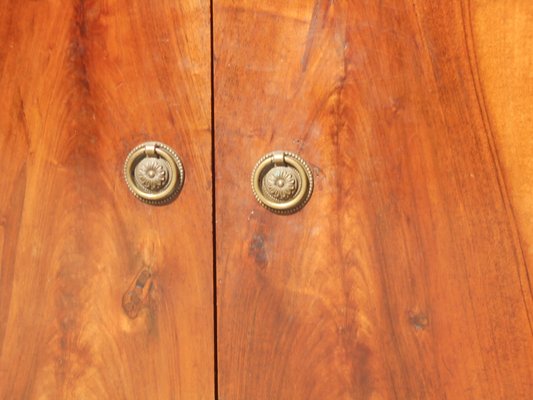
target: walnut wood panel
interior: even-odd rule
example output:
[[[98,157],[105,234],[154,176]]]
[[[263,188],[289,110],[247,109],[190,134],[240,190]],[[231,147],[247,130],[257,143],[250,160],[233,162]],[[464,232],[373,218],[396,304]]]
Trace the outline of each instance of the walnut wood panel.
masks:
[[[217,235],[218,368],[220,400],[279,399],[533,399],[533,301],[527,266],[532,262],[533,225],[531,219],[531,53],[532,39],[531,6],[527,0],[491,1],[290,1],[214,1],[216,197]],[[298,215],[274,216],[255,202],[248,183],[255,160],[275,148],[296,151],[312,165],[317,186],[309,204]]]
[[[210,58],[209,1],[128,1],[124,0],[58,1],[0,1],[0,59],[2,103],[0,110],[1,177],[0,181],[1,255],[0,306],[0,399],[210,399],[214,398],[212,276]],[[123,179],[122,164],[130,149],[147,139],[165,142],[181,154],[186,170],[186,184],[179,198],[169,206],[156,207],[143,204],[130,194]],[[150,277],[144,288],[140,312],[136,317],[122,308],[123,295],[148,273]]]

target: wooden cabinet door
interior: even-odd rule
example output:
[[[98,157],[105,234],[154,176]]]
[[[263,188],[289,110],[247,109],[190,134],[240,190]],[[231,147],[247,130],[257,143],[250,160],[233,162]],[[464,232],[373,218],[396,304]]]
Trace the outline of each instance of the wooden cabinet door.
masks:
[[[532,52],[533,8],[529,1],[365,1],[93,0],[60,1],[0,0],[0,151],[0,399],[119,399],[324,400],[363,399],[533,399],[533,303],[531,277],[533,233]],[[312,167],[315,186],[311,200],[299,213],[278,216],[259,206],[251,194],[250,175],[255,162],[266,153],[281,149],[299,153]],[[130,150],[140,143],[153,140],[166,143],[180,154],[185,168],[185,184],[177,200],[163,207],[144,204],[129,193],[123,178],[123,163]],[[132,289],[140,293],[134,312],[125,300]]]
[[[3,0],[0,4],[0,86],[3,100],[0,109],[0,269],[0,398],[8,400],[33,399],[214,399],[214,374],[211,171],[211,103],[210,2],[203,0],[142,0],[57,1]],[[164,142],[179,153],[185,167],[185,186],[177,199],[168,206],[157,207],[144,204],[129,193],[122,174],[124,159],[133,147],[149,139]],[[145,272],[151,277],[146,281],[138,315],[132,318],[123,308],[122,298]]]
[[[532,101],[533,9],[530,0],[418,1],[214,0],[214,49],[217,253],[218,357],[219,399],[224,400],[459,399],[533,399],[533,304],[530,275],[533,262],[533,160]],[[296,215],[278,216],[258,206],[250,192],[250,173],[257,159],[274,149],[297,152],[312,165],[316,188],[308,205]]]

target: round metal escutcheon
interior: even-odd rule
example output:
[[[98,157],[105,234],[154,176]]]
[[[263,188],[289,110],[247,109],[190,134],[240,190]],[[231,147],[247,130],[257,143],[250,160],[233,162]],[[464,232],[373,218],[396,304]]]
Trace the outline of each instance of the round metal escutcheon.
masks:
[[[258,202],[263,206],[273,212],[281,214],[289,214],[294,213],[303,208],[310,198],[313,190],[313,175],[307,163],[300,157],[292,152],[284,151],[275,151],[264,156],[258,161],[252,173],[252,186],[253,192]]]
[[[126,159],[124,169],[125,178],[129,189],[137,198],[146,203],[156,205],[168,203],[178,195],[182,188],[184,180],[184,170],[181,160],[175,151],[165,144],[158,142],[146,142],[135,147],[129,154]]]

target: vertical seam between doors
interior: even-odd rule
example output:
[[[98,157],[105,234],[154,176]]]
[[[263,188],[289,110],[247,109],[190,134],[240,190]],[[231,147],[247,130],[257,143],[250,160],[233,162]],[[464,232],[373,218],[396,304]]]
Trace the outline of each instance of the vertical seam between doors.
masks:
[[[217,234],[216,225],[216,174],[215,143],[215,106],[214,55],[214,0],[210,0],[209,4],[210,10],[210,78],[211,100],[211,176],[212,182],[211,186],[212,204],[212,244],[213,264],[212,268],[213,272],[213,289],[212,293],[213,299],[213,329],[214,357],[213,361],[214,371],[214,399],[219,400],[218,373],[218,320],[217,297],[217,242],[216,238]]]

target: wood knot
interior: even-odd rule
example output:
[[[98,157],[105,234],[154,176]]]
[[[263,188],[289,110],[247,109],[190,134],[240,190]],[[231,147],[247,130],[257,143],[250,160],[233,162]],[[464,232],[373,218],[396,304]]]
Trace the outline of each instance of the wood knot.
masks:
[[[137,276],[122,298],[122,306],[127,316],[132,319],[136,318],[141,310],[149,304],[149,294],[152,287],[152,275],[150,271],[144,268]]]
[[[426,329],[429,324],[429,319],[427,315],[425,313],[421,312],[409,312],[409,314],[408,319],[410,324],[417,330],[422,330]]]

